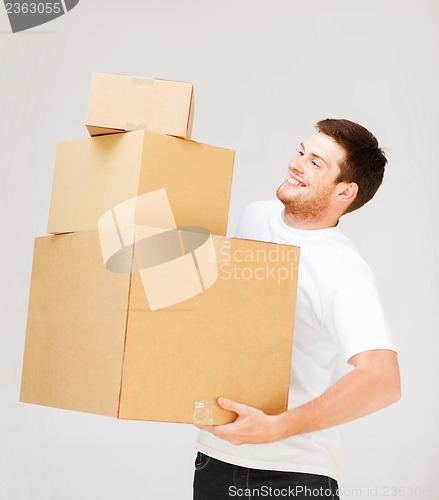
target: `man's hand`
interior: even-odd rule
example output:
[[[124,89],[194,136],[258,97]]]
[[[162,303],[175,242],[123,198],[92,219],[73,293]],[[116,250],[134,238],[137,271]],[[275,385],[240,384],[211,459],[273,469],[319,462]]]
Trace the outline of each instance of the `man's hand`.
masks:
[[[309,402],[280,414],[271,416],[258,409],[219,397],[218,403],[222,408],[236,412],[238,416],[234,423],[218,426],[201,426],[200,428],[209,432],[236,445],[245,444],[259,444],[273,442],[291,436],[314,431],[341,424],[372,413],[399,400],[400,394],[399,368],[396,353],[391,350],[372,350],[359,353],[348,361],[355,368],[345,375],[320,396]]]
[[[223,408],[235,412],[238,416],[234,422],[228,424],[216,426],[200,426],[200,429],[205,430],[220,438],[224,439],[235,445],[248,444],[261,444],[276,441],[281,438],[279,431],[278,416],[271,416],[256,408],[235,402],[231,400],[223,398],[218,398],[218,404]]]

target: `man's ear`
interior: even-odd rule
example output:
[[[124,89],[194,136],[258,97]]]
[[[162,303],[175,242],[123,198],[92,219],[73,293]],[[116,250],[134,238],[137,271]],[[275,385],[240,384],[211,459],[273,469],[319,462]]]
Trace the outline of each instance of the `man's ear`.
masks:
[[[337,186],[337,197],[340,202],[350,204],[355,198],[358,192],[358,185],[354,182],[340,182]]]

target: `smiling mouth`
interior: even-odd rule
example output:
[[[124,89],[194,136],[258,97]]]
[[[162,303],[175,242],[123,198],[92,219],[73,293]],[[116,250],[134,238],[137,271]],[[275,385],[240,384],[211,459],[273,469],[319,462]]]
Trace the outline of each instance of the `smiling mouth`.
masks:
[[[286,180],[286,183],[291,186],[294,187],[298,188],[299,187],[306,187],[306,185],[302,182],[298,180],[290,175],[289,175]]]

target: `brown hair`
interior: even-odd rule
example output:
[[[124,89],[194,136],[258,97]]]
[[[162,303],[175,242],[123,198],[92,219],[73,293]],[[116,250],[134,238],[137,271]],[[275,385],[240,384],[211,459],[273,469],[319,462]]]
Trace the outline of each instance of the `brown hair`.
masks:
[[[383,151],[379,146],[376,138],[369,130],[358,124],[345,119],[326,119],[319,121],[316,125],[316,129],[320,132],[330,137],[338,143],[346,152],[346,157],[344,161],[340,166],[341,172],[336,182],[355,182],[358,186],[358,192],[355,198],[348,208],[345,213],[351,212],[359,208],[372,199],[382,182],[385,168],[387,161]]]

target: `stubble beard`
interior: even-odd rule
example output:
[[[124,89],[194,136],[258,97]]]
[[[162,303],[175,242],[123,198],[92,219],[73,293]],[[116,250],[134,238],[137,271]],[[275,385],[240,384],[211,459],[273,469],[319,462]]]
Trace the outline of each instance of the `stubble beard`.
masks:
[[[284,204],[286,213],[295,220],[299,222],[313,223],[320,221],[327,211],[330,204],[330,195],[334,187],[329,187],[323,191],[307,197],[307,193],[303,194],[297,193],[294,196],[288,195],[288,188],[283,184],[277,189],[276,194],[277,198]]]

